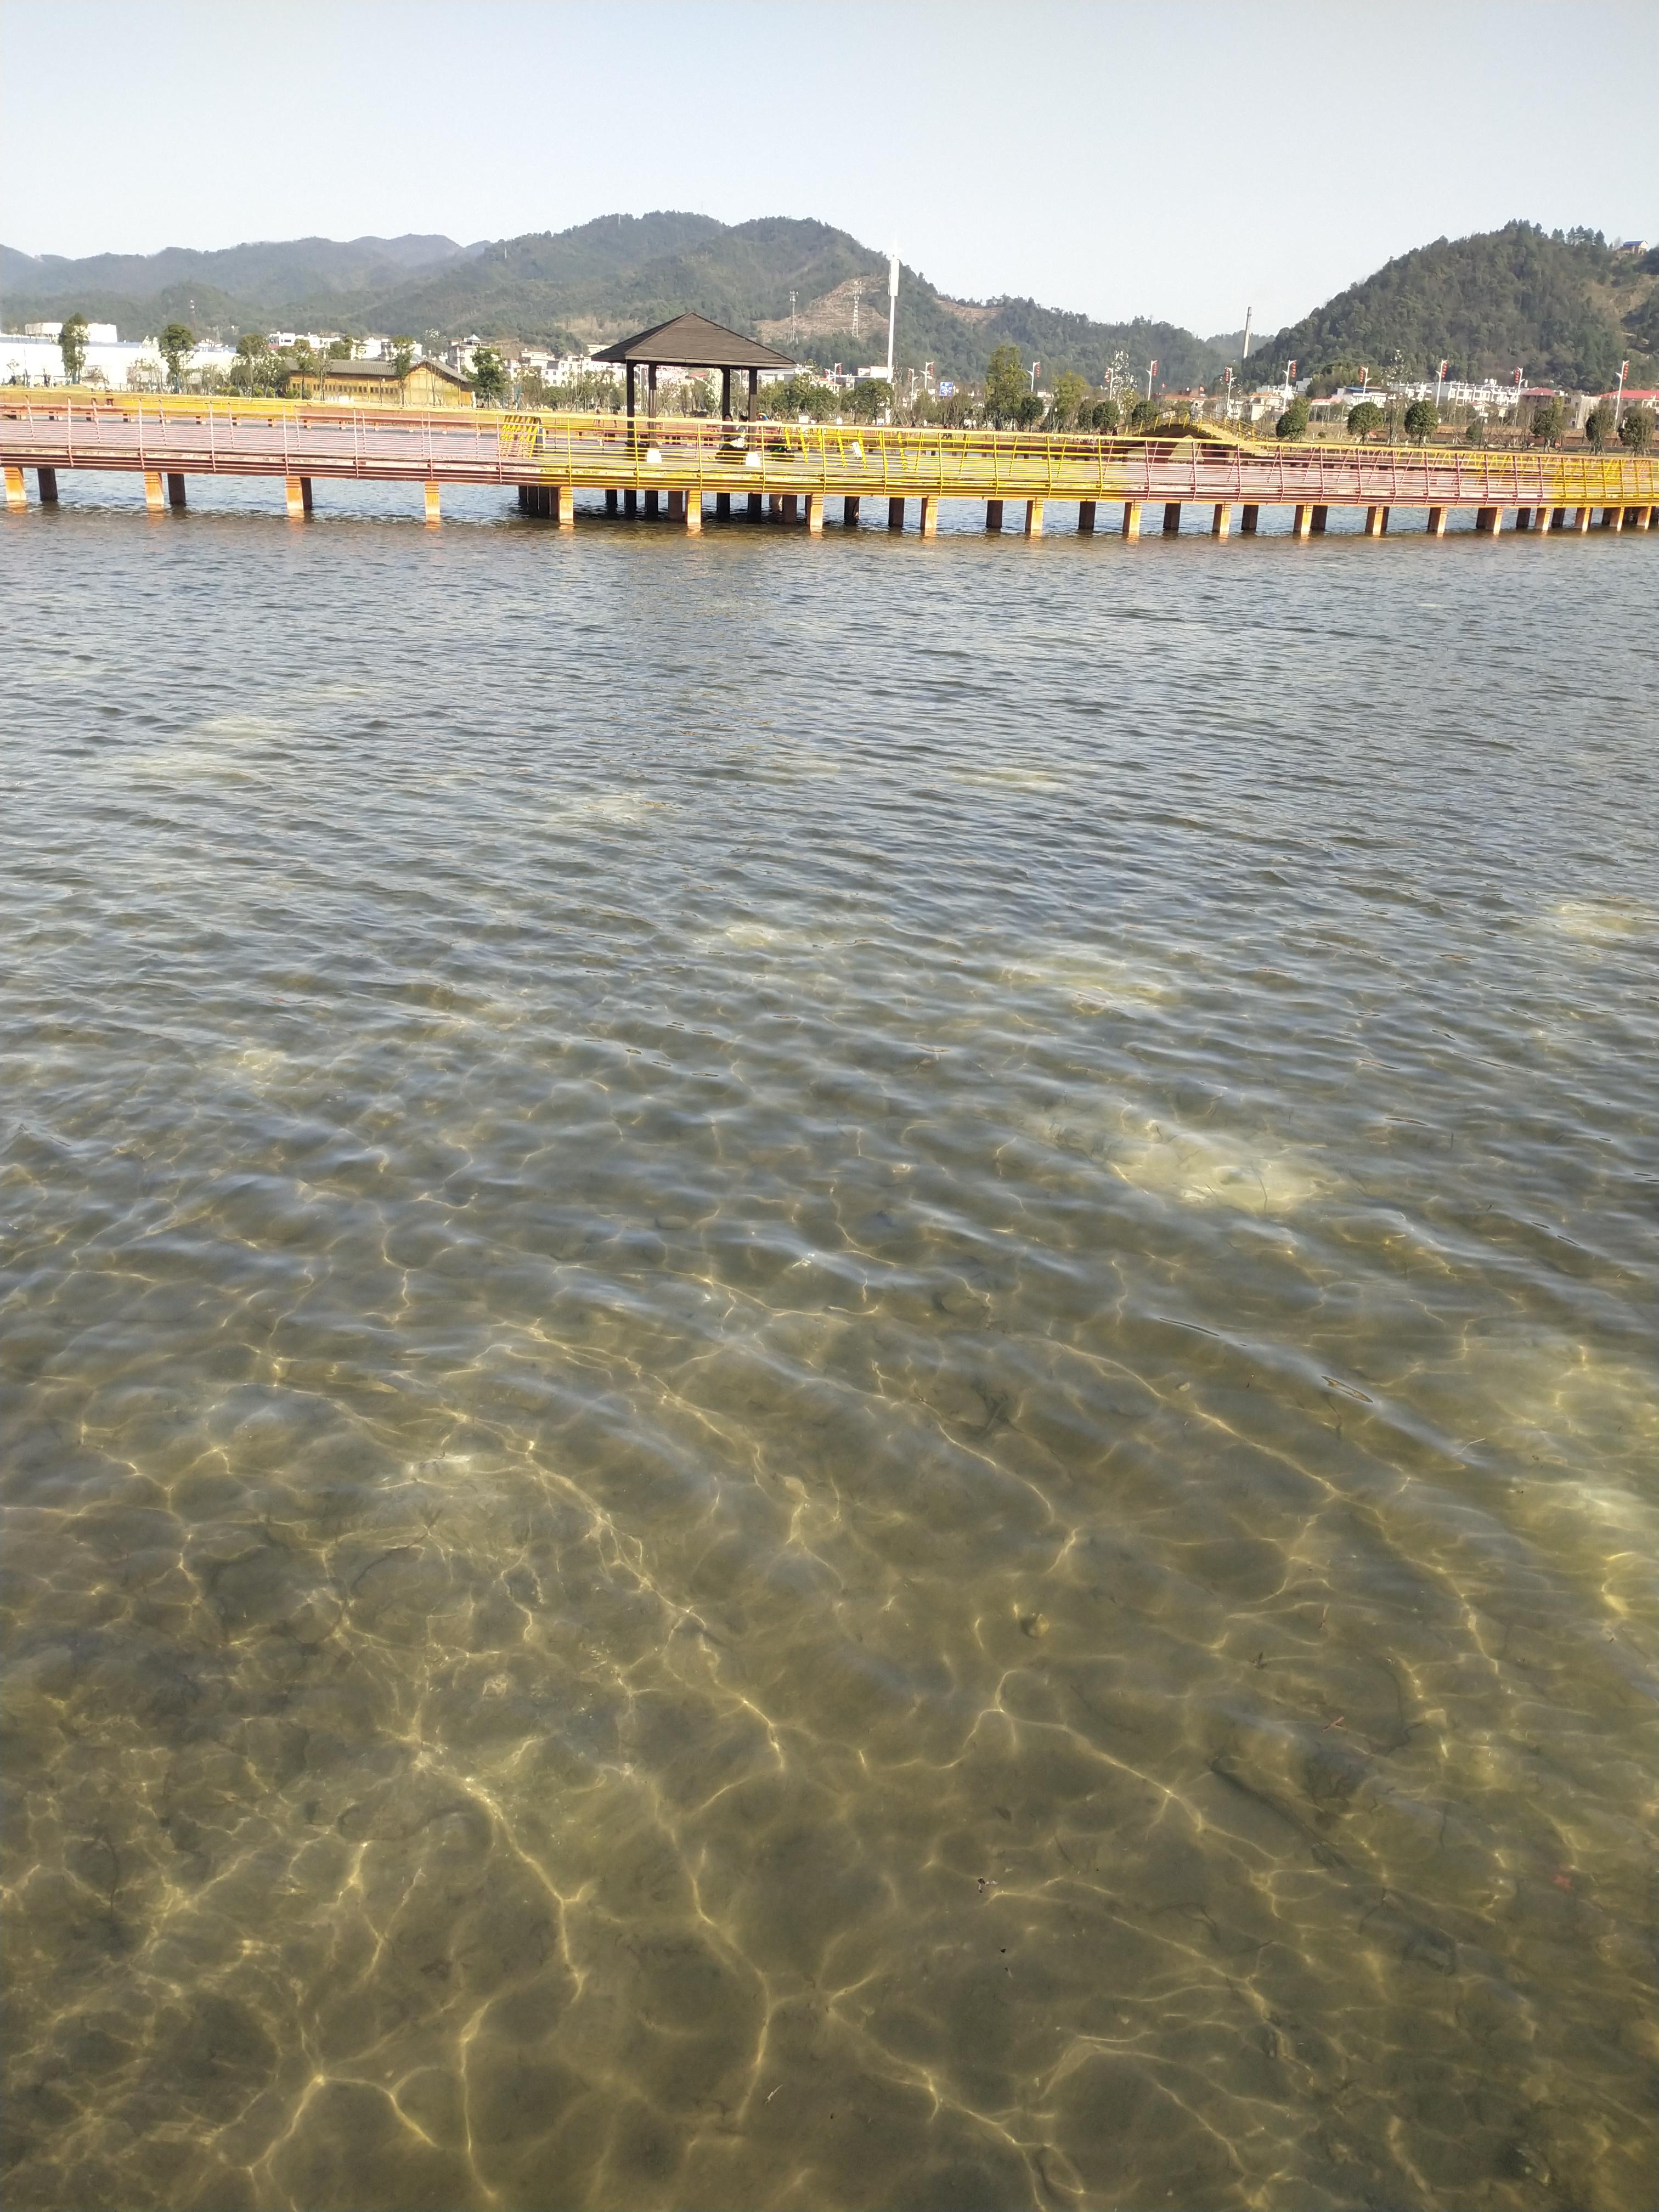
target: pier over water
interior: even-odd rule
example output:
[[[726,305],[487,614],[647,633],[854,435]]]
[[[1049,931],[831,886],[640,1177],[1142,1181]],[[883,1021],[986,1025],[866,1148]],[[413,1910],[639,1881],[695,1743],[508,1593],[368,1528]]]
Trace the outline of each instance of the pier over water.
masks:
[[[55,499],[59,470],[105,470],[143,474],[150,506],[184,507],[191,474],[281,477],[290,516],[309,515],[317,479],[420,484],[428,521],[440,520],[443,485],[495,483],[517,489],[524,510],[569,527],[578,491],[603,492],[607,509],[663,514],[695,532],[712,495],[719,517],[742,511],[823,529],[829,501],[840,498],[843,522],[860,521],[863,500],[886,501],[888,526],[933,534],[943,501],[981,501],[987,528],[1041,534],[1049,503],[1071,503],[1084,534],[1103,526],[1103,505],[1121,509],[1114,526],[1135,539],[1146,507],[1164,535],[1181,531],[1188,507],[1213,537],[1252,532],[1264,505],[1291,507],[1295,536],[1318,535],[1333,507],[1364,509],[1367,535],[1382,536],[1396,513],[1420,514],[1430,535],[1443,535],[1457,509],[1471,509],[1482,530],[1609,527],[1649,530],[1659,496],[1659,461],[1650,455],[1239,443],[1200,424],[1190,436],[1132,438],[696,418],[646,419],[546,412],[380,410],[283,400],[122,396],[25,389],[0,395],[0,454],[9,507],[26,503],[30,468],[43,501]]]

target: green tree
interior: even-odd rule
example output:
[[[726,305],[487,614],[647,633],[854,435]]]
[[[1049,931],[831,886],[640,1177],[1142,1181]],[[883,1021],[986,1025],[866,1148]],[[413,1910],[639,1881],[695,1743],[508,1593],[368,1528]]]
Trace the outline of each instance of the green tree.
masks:
[[[1156,403],[1149,398],[1138,398],[1133,403],[1127,417],[1127,426],[1131,432],[1139,435],[1145,435],[1151,432],[1158,420],[1160,411]]]
[[[1420,445],[1427,443],[1438,428],[1438,411],[1433,402],[1426,399],[1417,399],[1404,410],[1403,427],[1407,436]]]
[[[158,342],[158,349],[167,365],[173,388],[177,391],[181,389],[184,368],[197,343],[195,333],[188,325],[173,320],[166,325]]]
[[[1051,413],[1052,427],[1057,430],[1065,430],[1077,424],[1090,399],[1089,386],[1083,376],[1067,369],[1055,378]]]
[[[506,393],[507,376],[505,366],[499,354],[491,348],[479,347],[473,352],[471,381],[477,404],[486,408],[498,405]]]
[[[253,393],[267,392],[272,389],[274,380],[271,350],[264,337],[256,332],[243,332],[238,338],[235,359],[229,373],[232,389]]]
[[[1109,396],[1094,404],[1090,415],[1090,425],[1096,433],[1106,434],[1115,432],[1119,428],[1121,417],[1118,402]]]
[[[1619,427],[1619,439],[1630,450],[1639,454],[1648,452],[1655,441],[1656,418],[1652,410],[1643,405],[1632,405],[1624,410]]]
[[[857,422],[873,422],[878,416],[890,409],[893,397],[891,386],[884,379],[865,379],[856,382],[850,395],[850,410]]]
[[[331,361],[350,361],[354,356],[354,343],[348,337],[342,337],[329,342],[325,349],[325,359]]]
[[[1560,398],[1552,397],[1536,404],[1532,413],[1529,433],[1534,443],[1547,447],[1559,444],[1565,426],[1565,409]]]
[[[1018,348],[1010,343],[996,347],[990,358],[986,378],[986,412],[995,428],[1009,428],[1018,420],[1021,399],[1030,395],[1031,387]]]
[[[392,360],[397,375],[400,380],[407,377],[414,362],[416,340],[410,335],[397,335],[392,338]]]
[[[810,370],[799,369],[768,389],[769,410],[781,418],[793,418],[804,414],[818,422],[829,419],[836,412],[836,394]]]
[[[1310,419],[1310,409],[1307,398],[1297,396],[1279,417],[1276,425],[1276,434],[1281,441],[1292,441],[1306,437]]]
[[[1027,390],[1016,403],[1014,412],[1014,427],[1022,429],[1034,428],[1042,419],[1047,410],[1047,401],[1034,391]]]
[[[1382,409],[1375,403],[1366,398],[1350,407],[1346,418],[1346,428],[1351,435],[1362,440],[1373,435],[1382,426],[1384,419]]]
[[[1614,428],[1614,410],[1609,403],[1601,401],[1590,410],[1586,417],[1583,428],[1587,442],[1593,450],[1598,453],[1604,451],[1613,439]]]
[[[62,324],[58,340],[66,380],[72,385],[80,383],[84,371],[88,337],[88,323],[84,315],[77,312]]]

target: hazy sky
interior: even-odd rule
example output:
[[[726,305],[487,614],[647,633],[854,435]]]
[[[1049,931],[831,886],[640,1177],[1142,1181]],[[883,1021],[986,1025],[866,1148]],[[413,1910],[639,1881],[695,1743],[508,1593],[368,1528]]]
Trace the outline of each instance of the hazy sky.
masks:
[[[1175,4],[547,4],[547,0],[343,0],[197,6],[189,0],[5,0],[0,9],[0,240],[27,251],[73,255],[296,236],[444,232],[460,241],[564,228],[613,210],[693,209],[731,222],[771,213],[818,216],[903,256],[946,291],[974,297],[1010,291],[1115,320],[1142,312],[1207,332],[1236,328],[1252,303],[1258,330],[1279,326],[1411,245],[1526,218],[1659,237],[1659,132],[1652,5]]]

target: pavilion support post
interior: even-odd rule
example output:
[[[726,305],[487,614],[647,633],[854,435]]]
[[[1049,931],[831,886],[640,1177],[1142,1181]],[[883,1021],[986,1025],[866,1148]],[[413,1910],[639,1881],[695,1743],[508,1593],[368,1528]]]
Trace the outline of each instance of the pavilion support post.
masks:
[[[842,519],[845,527],[854,527],[859,524],[860,507],[860,495],[848,495],[842,500]]]
[[[703,524],[703,501],[701,488],[690,489],[683,494],[684,525],[688,534],[701,534]]]
[[[1292,524],[1292,535],[1297,538],[1304,540],[1310,536],[1314,510],[1312,505],[1298,503],[1295,506]]]
[[[718,520],[729,520],[732,514],[732,495],[728,492],[720,492],[715,495],[715,513]]]
[[[902,498],[890,498],[888,503],[888,526],[890,531],[902,532],[905,525],[905,501]]]
[[[750,519],[760,519],[763,514],[765,504],[764,495],[757,491],[746,495],[746,513]]]
[[[1385,535],[1388,526],[1389,510],[1386,506],[1372,505],[1367,507],[1364,531],[1365,537],[1375,538]]]
[[[1503,510],[1495,505],[1478,507],[1476,518],[1476,528],[1478,532],[1487,534],[1496,534],[1501,530]]]
[[[186,505],[185,477],[182,472],[170,471],[167,477],[167,484],[168,504],[173,509],[183,510]]]
[[[924,495],[919,501],[919,532],[925,539],[937,536],[939,497]]]
[[[1029,499],[1025,503],[1024,534],[1030,538],[1041,537],[1043,533],[1044,501],[1038,499]]]
[[[165,495],[161,474],[158,471],[145,471],[143,480],[146,507],[149,513],[161,513],[165,506]],[[21,488],[21,477],[19,471],[19,483]]]
[[[986,529],[988,533],[1000,533],[1004,526],[1005,502],[1000,499],[992,499],[986,501]]]
[[[1311,528],[1312,534],[1328,534],[1329,508],[1328,504],[1316,503],[1312,508]]]
[[[659,365],[653,362],[647,365],[647,422],[655,420],[658,411],[658,375]]]
[[[625,368],[626,402],[626,414],[629,425],[633,423],[636,411],[636,364],[629,361]]]
[[[758,410],[758,370],[752,368],[748,372],[748,399],[747,419],[751,422],[757,419]]]
[[[823,516],[824,499],[822,494],[807,494],[805,497],[805,514],[806,526],[810,534],[821,535],[823,528]]]
[[[552,492],[554,518],[558,527],[562,531],[574,530],[575,517],[574,503],[576,487],[571,483],[555,488]]]
[[[437,526],[441,520],[440,483],[434,480],[427,480],[424,484],[424,519],[427,526]]]
[[[1242,503],[1241,507],[1240,522],[1241,534],[1258,534],[1260,508],[1259,503]]]
[[[1078,534],[1093,534],[1096,529],[1097,514],[1097,502],[1093,501],[1081,501],[1079,505]]]
[[[1231,533],[1232,509],[1231,504],[1224,502],[1214,504],[1212,530],[1212,536],[1224,541]]]
[[[36,470],[38,495],[41,504],[58,504],[58,473],[55,467],[43,466]]]
[[[1127,541],[1137,541],[1140,534],[1141,501],[1125,501],[1123,508],[1121,531],[1122,537]]]
[[[289,519],[305,520],[313,513],[312,481],[307,477],[290,477],[285,479],[285,501]],[[520,505],[526,505],[526,488],[520,486]]]
[[[619,507],[619,493],[617,489],[611,488],[606,489],[605,495],[605,513],[610,515],[617,515]]]
[[[1448,511],[1444,505],[1430,507],[1427,512],[1426,533],[1431,537],[1443,538],[1446,535]]]
[[[22,468],[11,465],[5,465],[3,472],[4,477],[5,503],[9,510],[24,508],[27,503],[26,483]],[[149,480],[148,475],[146,480],[147,490]],[[159,489],[159,477],[155,480]]]
[[[729,365],[721,368],[721,422],[728,422],[732,418],[732,371]]]
[[[1164,510],[1163,535],[1179,535],[1181,525],[1182,502],[1165,502]]]

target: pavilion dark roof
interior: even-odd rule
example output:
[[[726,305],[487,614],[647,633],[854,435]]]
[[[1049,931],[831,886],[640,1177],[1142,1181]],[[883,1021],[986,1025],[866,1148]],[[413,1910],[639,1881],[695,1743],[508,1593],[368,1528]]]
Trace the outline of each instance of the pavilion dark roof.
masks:
[[[693,313],[686,313],[600,350],[591,357],[597,362],[678,367],[750,369],[794,368],[794,360],[758,342]]]

